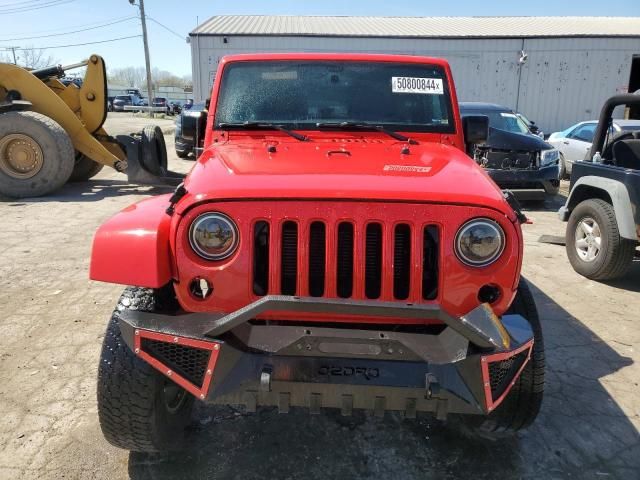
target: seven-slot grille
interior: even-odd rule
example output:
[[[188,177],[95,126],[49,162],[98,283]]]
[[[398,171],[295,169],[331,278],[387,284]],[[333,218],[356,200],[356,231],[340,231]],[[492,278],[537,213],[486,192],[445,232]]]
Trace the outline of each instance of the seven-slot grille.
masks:
[[[253,293],[258,296],[270,294],[322,296],[345,298],[418,301],[436,299],[438,295],[439,251],[439,228],[435,225],[416,227],[408,223],[387,224],[373,221],[360,225],[349,221],[339,221],[335,223],[316,221],[304,224],[291,218],[281,222],[260,220],[254,223],[252,231],[253,279]]]

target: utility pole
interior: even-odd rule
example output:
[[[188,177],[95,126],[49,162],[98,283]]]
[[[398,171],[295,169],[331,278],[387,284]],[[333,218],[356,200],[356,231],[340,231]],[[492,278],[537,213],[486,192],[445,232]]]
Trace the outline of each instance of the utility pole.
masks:
[[[11,50],[13,55],[13,59],[14,65],[17,65],[16,52],[15,54],[16,49],[19,49],[19,47],[15,47],[16,46],[12,47],[8,47],[6,48]]]
[[[139,7],[142,27],[145,58],[146,70],[146,74],[148,94],[148,106],[151,107],[152,105],[153,94],[152,87],[151,69],[150,62],[147,33],[145,12],[144,7],[144,0],[139,0]],[[135,5],[135,0],[128,0],[133,5]],[[151,110],[149,110],[149,114],[151,115]]]

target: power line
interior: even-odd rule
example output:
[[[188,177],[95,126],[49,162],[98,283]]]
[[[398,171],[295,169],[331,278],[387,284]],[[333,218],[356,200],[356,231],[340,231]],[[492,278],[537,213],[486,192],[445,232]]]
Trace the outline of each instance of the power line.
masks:
[[[22,0],[24,1],[17,2],[13,2],[0,4],[0,8],[23,8],[18,6],[23,5],[27,4],[36,4],[41,2],[45,0]]]
[[[163,28],[179,38],[183,40],[187,37],[182,35],[181,35],[168,27],[164,25],[148,15],[145,17]]]
[[[24,1],[16,2],[4,3],[0,4],[0,8],[21,8],[18,6],[23,6],[26,4],[36,4],[41,2],[45,0],[22,0]]]
[[[5,10],[0,10],[0,14],[8,14],[28,12],[61,5],[71,3],[77,0],[49,0],[49,3],[38,4],[29,6],[17,7]]]
[[[30,32],[35,35],[52,33],[65,32],[71,29],[83,28],[101,24],[107,22],[121,20],[125,18],[131,18],[128,16],[124,17],[118,17],[107,19],[102,20],[94,22],[84,23],[80,25],[72,25],[64,27],[60,27],[52,29],[41,30]]]
[[[0,39],[0,42],[11,41],[17,41],[34,39],[54,37],[57,36],[62,36],[82,32],[92,30],[109,26],[124,22],[132,19],[136,19],[138,17],[132,16],[129,17],[101,25],[81,29],[77,30],[60,33],[56,33],[45,35],[27,37],[23,37],[8,39]]]
[[[50,46],[40,47],[41,46],[26,48],[15,48],[15,50],[21,51],[38,50],[55,49],[73,47],[105,43],[117,41],[134,38],[140,37],[142,35],[131,35],[133,36],[128,36],[98,41],[82,43],[75,44],[61,45]],[[7,51],[13,48],[11,47],[0,47]]]

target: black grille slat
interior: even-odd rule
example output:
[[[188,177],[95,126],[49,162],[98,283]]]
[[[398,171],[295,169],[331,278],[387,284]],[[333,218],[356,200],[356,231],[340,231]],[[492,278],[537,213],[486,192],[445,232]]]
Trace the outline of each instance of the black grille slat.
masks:
[[[178,344],[159,341],[146,338],[141,338],[141,345],[142,351],[157,359],[170,369],[196,386],[201,387],[204,382],[206,371],[210,357],[211,352],[209,350],[186,346]]]
[[[253,246],[254,250],[253,263],[253,291],[255,295],[262,296],[268,294],[269,282],[269,255],[270,227],[268,222],[264,221],[258,221],[254,227]]]
[[[283,222],[282,228],[281,251],[281,293],[284,295],[295,295],[296,293],[298,267],[297,263],[298,249],[298,224],[292,221]]]
[[[366,229],[365,260],[365,296],[370,299],[375,299],[379,298],[381,294],[382,272],[382,226],[378,223],[372,223],[367,225]]]
[[[337,284],[337,293],[338,297],[345,298],[351,297],[353,292],[353,276],[354,254],[354,228],[353,224],[347,222],[343,222],[338,225],[337,263],[337,276],[336,280]]]
[[[438,295],[439,265],[439,230],[437,226],[433,225],[429,225],[424,228],[423,233],[423,253],[422,276],[422,297],[426,300],[432,300],[436,299]]]
[[[324,223],[320,222],[313,222],[310,226],[310,234],[308,247],[309,275],[308,279],[309,291],[310,296],[315,297],[320,297],[324,295],[325,287],[325,273],[326,251],[326,228]]]
[[[410,287],[411,259],[411,230],[408,224],[400,224],[396,226],[394,233],[394,266],[393,270],[394,282],[394,298],[402,300],[407,299],[409,295]]]
[[[526,360],[529,352],[528,350],[525,350],[505,360],[489,363],[489,372],[492,400],[495,401],[505,392],[513,378]]]

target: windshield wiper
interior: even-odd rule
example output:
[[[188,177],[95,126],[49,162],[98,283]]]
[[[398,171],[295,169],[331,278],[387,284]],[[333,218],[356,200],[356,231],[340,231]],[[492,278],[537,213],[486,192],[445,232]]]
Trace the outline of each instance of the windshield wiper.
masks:
[[[371,130],[381,132],[397,140],[408,142],[409,144],[418,145],[417,141],[410,138],[395,131],[386,128],[382,126],[364,122],[357,122],[346,121],[342,122],[322,122],[316,123],[316,128],[339,129],[347,130],[351,129],[364,130]]]
[[[300,141],[308,141],[308,136],[296,132],[276,124],[265,122],[258,122],[246,121],[244,122],[223,122],[218,124],[218,127],[224,129],[232,129],[236,128],[243,129],[268,129],[281,131]]]

